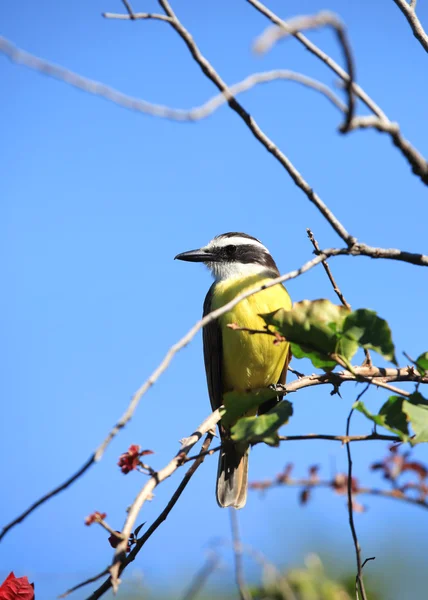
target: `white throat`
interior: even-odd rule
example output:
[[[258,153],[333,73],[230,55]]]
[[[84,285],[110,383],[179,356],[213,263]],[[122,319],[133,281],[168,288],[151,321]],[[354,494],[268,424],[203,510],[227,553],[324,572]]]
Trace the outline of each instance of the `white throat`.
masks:
[[[208,266],[217,282],[233,279],[239,279],[262,273],[266,271],[266,267],[256,263],[247,263],[249,264],[232,262],[211,262]]]

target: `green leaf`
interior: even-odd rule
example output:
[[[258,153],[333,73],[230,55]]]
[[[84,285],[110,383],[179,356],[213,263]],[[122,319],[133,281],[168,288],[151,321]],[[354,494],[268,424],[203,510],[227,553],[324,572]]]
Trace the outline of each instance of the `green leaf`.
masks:
[[[289,418],[293,413],[292,404],[284,399],[276,405],[273,409],[266,413],[257,417],[246,417],[239,419],[237,423],[231,428],[232,439],[237,442],[245,441],[250,443],[259,442],[263,442],[276,447],[279,443],[278,434],[277,432],[280,426],[287,422]]]
[[[423,377],[427,374],[428,370],[428,352],[426,352],[422,354],[416,359],[415,363],[420,374]]]
[[[396,365],[395,348],[392,339],[391,331],[387,322],[383,319],[377,316],[376,312],[366,309],[358,309],[347,316],[344,322],[342,332],[344,336],[358,343],[358,345],[366,349],[371,349],[377,352]]]
[[[303,358],[309,358],[314,366],[314,367],[326,370],[332,370],[337,364],[335,360],[331,359],[325,357],[325,355],[315,350],[307,349],[304,347],[294,343],[290,344],[291,351],[293,356],[298,359]]]
[[[423,442],[428,442],[428,400],[423,397],[420,393],[416,392],[403,401],[403,410],[416,436],[411,441],[412,445]]]
[[[336,305],[325,299],[311,301],[305,300],[295,304],[291,310],[280,309],[272,313],[261,315],[267,325],[275,327],[292,345],[293,355],[299,358],[308,357],[316,367],[331,369],[337,364],[330,355],[337,353],[341,354],[348,359],[352,358],[358,348],[358,344],[353,340],[347,339],[342,343],[341,337],[337,332],[342,330],[342,325],[349,312],[345,307]]]
[[[370,412],[361,400],[355,403],[353,407],[375,423],[400,437],[404,441],[408,441],[409,435],[408,426],[406,416],[403,412],[403,404],[404,398],[400,396],[391,396],[381,408],[377,415]]]
[[[229,427],[251,410],[254,410],[266,401],[277,397],[277,392],[267,389],[256,392],[237,392],[235,391],[229,392],[223,395],[223,401],[225,409],[222,415],[222,424],[227,427]]]

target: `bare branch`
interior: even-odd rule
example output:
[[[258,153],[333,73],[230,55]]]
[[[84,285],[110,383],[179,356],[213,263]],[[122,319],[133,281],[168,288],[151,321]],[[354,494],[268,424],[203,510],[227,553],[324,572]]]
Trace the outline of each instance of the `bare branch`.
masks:
[[[392,435],[386,435],[375,433],[366,435],[342,436],[338,435],[316,434],[293,435],[289,436],[279,436],[280,441],[322,440],[335,441],[341,442],[342,445],[354,442],[373,441],[371,440],[380,441],[387,441],[400,443],[402,440],[398,436]]]
[[[373,128],[380,132],[389,134],[394,145],[400,150],[411,166],[414,173],[419,176],[424,183],[428,185],[428,163],[418,150],[411,145],[410,142],[403,137],[398,123],[381,120],[373,116],[365,116],[363,117],[355,117],[350,125],[349,130],[364,129]]]
[[[418,18],[415,11],[416,5],[416,0],[411,0],[410,4],[405,0],[394,0],[395,3],[404,15],[406,18],[410,26],[415,37],[420,43],[427,53],[428,51],[428,36]]]
[[[128,11],[128,14],[124,14],[110,13],[106,12],[101,14],[104,18],[120,20],[157,20],[167,22],[169,22],[170,19],[166,16],[162,14],[152,13],[132,13],[132,17]]]
[[[164,480],[170,477],[179,467],[183,465],[183,459],[204,434],[213,429],[221,418],[221,412],[218,408],[204,421],[190,437],[183,440],[179,451],[173,459],[168,464],[149,479],[140,491],[132,504],[128,510],[127,518],[121,532],[122,539],[117,546],[115,552],[112,566],[110,568],[111,583],[114,592],[117,591],[119,583],[119,575],[126,560],[126,555],[127,541],[132,532],[137,518],[145,502],[151,498],[154,489]],[[212,433],[208,435],[211,439],[214,434]]]
[[[348,104],[345,116],[345,121],[340,128],[340,132],[344,133],[348,131],[354,115],[355,109],[354,89],[355,73],[355,67],[350,45],[344,25],[338,17],[333,13],[324,11],[315,15],[303,16],[299,16],[284,22],[284,25],[270,27],[266,29],[256,41],[253,48],[258,52],[263,53],[270,50],[276,42],[290,35],[296,35],[300,30],[311,29],[327,26],[331,26],[335,32],[343,52],[348,76],[345,82],[345,86],[348,97]]]
[[[280,487],[300,488],[305,489],[327,488],[334,489],[337,484],[337,479],[322,479],[314,480],[310,478],[285,478],[281,479],[281,474],[275,480],[254,481],[249,483],[249,489],[255,491],[264,492],[271,488]],[[421,498],[417,498],[405,495],[401,490],[394,489],[390,490],[360,486],[357,489],[352,491],[353,496],[362,496],[367,495],[400,501],[406,503],[423,508],[428,510],[428,500]]]
[[[328,55],[319,48],[304,35],[300,32],[296,32],[291,34],[310,52],[323,62],[337,75],[346,83],[349,81],[349,74],[343,69]],[[353,91],[372,112],[381,119],[389,120],[380,107],[374,101],[361,87],[354,82],[353,85]],[[252,6],[276,25],[288,31],[287,23],[279,17],[258,0],[247,0]]]
[[[40,498],[32,504],[22,513],[16,518],[5,526],[0,533],[0,540],[5,536],[8,531],[21,522],[30,514],[41,505],[67,488],[84,474],[95,462],[95,453],[93,453],[81,468],[64,482]]]
[[[122,0],[122,2],[124,5],[131,19],[134,19],[134,13],[132,8],[128,0]]]
[[[320,254],[297,269],[270,281],[259,287],[246,292],[236,297],[222,307],[210,313],[198,322],[175,344],[168,350],[164,358],[152,374],[134,394],[126,410],[104,440],[77,473],[72,476],[59,486],[38,500],[18,517],[4,527],[0,535],[0,541],[8,531],[23,520],[39,506],[69,486],[88,470],[93,464],[101,459],[106,449],[112,440],[118,433],[131,419],[141,399],[166,370],[174,357],[180,350],[187,346],[198,332],[209,323],[228,311],[245,298],[280,283],[296,278],[311,269],[324,260],[329,257],[341,255],[356,255],[361,254],[375,258],[386,258],[408,262],[422,266],[428,266],[428,256],[414,254],[400,250],[375,248],[360,244],[356,244],[352,249],[326,249]],[[325,382],[319,381],[315,375],[311,385],[318,385]],[[398,381],[401,379],[394,379],[390,381]],[[291,383],[298,385],[299,381]]]
[[[327,261],[323,260],[322,264],[330,281],[335,292],[343,306],[344,306],[351,311],[351,306],[346,300],[343,294],[340,290],[333,276]],[[318,243],[314,236],[313,232],[309,228],[305,231],[307,231],[308,236],[315,249],[315,254],[319,255],[321,251]]]
[[[356,595],[358,600],[358,587],[361,593],[362,600],[367,600],[362,574],[361,550],[355,526],[353,512],[354,514],[352,491],[352,461],[350,444],[347,444],[346,447],[348,463],[347,493],[348,499],[348,508],[349,522],[355,549],[357,566],[356,587]],[[346,431],[346,435],[349,436],[351,418],[354,411],[354,409],[352,408],[347,419]],[[356,401],[359,401],[369,388],[368,384],[365,389],[359,394]]]
[[[251,594],[245,582],[243,568],[242,559],[243,549],[239,532],[239,528],[238,515],[236,509],[230,507],[229,511],[232,536],[232,545],[235,563],[235,579],[239,592],[240,600],[251,600]]]
[[[220,558],[217,552],[210,551],[205,563],[202,567],[196,574],[188,589],[183,596],[181,600],[193,600],[199,593],[204,586],[208,578],[218,567],[220,562]]]
[[[100,82],[85,77],[27,52],[17,47],[8,40],[0,36],[0,51],[8,57],[11,61],[61,81],[85,92],[102,98],[126,109],[156,117],[174,120],[181,122],[194,122],[208,117],[228,101],[222,93],[215,96],[202,105],[191,109],[177,109],[145,101],[125,94]],[[346,106],[330,88],[323,83],[299,73],[288,70],[274,70],[253,74],[230,87],[231,94],[236,95],[247,91],[258,85],[280,80],[286,80],[298,83],[322,94],[337,108],[342,112],[346,112]],[[145,17],[154,19],[161,15],[155,15],[147,13]],[[134,18],[139,18],[137,13]]]
[[[232,95],[229,88],[211,64],[201,52],[190,33],[178,19],[167,0],[158,0],[170,20],[170,24],[184,41],[194,59],[200,67],[205,76],[212,81],[217,88],[226,96],[230,107],[244,122],[258,141],[264,146],[266,150],[274,156],[286,170],[296,185],[304,192],[307,197],[318,209],[328,221],[336,232],[348,246],[352,246],[355,240],[302,176],[290,160],[259,127],[255,120]]]
[[[355,95],[359,97],[373,113],[376,117],[371,116],[365,117],[354,117],[349,123],[345,131],[350,131],[354,129],[371,127],[376,129],[380,132],[389,133],[394,144],[401,152],[411,166],[414,173],[428,186],[428,163],[423,157],[401,134],[400,128],[397,123],[392,123],[381,109],[365,91],[354,82],[352,87]],[[250,4],[285,32],[285,35],[292,35],[312,53],[333,70],[342,80],[345,84],[345,88],[349,91],[349,83],[350,79],[347,73],[330,57],[322,51],[299,31],[294,31],[289,27],[288,22],[281,19],[258,0],[247,0]],[[407,5],[405,0],[397,0],[397,2]]]
[[[151,536],[166,519],[187,485],[191,478],[203,461],[208,452],[209,444],[210,446],[213,437],[209,433],[206,437],[201,449],[201,452],[187,472],[165,508],[142,537],[137,539],[136,543],[133,548],[124,561],[119,572],[122,572],[130,563],[134,561],[139,552],[146,542]],[[110,577],[90,596],[90,600],[94,600],[101,597],[107,591],[112,587],[111,579]],[[75,590],[104,576],[109,573],[109,568],[107,568],[96,576],[72,588],[65,593],[63,597]]]

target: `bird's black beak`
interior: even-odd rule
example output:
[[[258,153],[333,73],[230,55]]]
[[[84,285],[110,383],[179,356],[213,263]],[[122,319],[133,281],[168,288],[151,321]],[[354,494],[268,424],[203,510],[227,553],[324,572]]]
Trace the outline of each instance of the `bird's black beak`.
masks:
[[[215,260],[215,255],[211,252],[207,250],[201,249],[197,249],[195,250],[187,251],[179,254],[174,257],[174,259],[191,262],[209,262]]]

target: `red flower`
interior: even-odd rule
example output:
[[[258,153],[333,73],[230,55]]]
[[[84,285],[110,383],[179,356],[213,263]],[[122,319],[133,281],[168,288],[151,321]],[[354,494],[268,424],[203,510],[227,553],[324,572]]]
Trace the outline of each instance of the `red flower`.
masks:
[[[108,540],[110,544],[113,548],[116,548],[122,539],[120,535],[120,531],[116,530],[119,535],[119,536],[117,536],[113,534],[109,536]],[[132,544],[136,542],[134,535],[135,534],[131,534],[128,543],[126,550],[126,552],[130,552]]]
[[[18,578],[17,579],[12,571],[0,587],[0,600],[34,600],[34,584],[30,584],[26,576]]]
[[[105,519],[107,515],[105,514],[107,513],[101,513],[97,511],[96,511],[85,518],[85,524],[88,526],[96,522],[98,522]],[[1,600],[1,596],[0,599]]]
[[[154,453],[150,450],[145,450],[141,451],[139,445],[131,445],[126,453],[124,453],[119,457],[118,466],[120,467],[123,474],[126,474],[135,469],[139,466],[140,462],[140,457]]]
[[[124,453],[119,457],[118,466],[120,467],[123,474],[127,474],[138,467],[140,460],[140,445],[131,445],[126,453]]]

